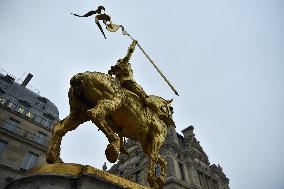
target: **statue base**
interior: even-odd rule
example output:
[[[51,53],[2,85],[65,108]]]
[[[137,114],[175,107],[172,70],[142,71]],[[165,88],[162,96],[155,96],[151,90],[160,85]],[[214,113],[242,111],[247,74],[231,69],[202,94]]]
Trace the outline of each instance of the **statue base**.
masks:
[[[151,189],[121,177],[117,176],[90,166],[85,166],[77,164],[48,164],[43,166],[35,168],[27,172],[25,177],[16,180],[7,186],[5,189],[44,189],[48,188],[57,189],[88,189],[92,188],[107,189],[123,189],[127,188],[136,189]]]

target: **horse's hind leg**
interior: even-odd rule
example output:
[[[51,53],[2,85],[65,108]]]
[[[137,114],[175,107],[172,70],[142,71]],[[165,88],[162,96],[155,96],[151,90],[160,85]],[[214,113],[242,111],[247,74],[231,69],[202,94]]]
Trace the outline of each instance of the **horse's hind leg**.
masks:
[[[167,163],[166,162],[159,154],[159,150],[162,144],[161,139],[162,138],[161,136],[157,134],[152,134],[154,135],[150,144],[150,145],[147,143],[141,143],[143,150],[148,156],[149,159],[148,168],[147,180],[152,188],[157,189],[162,189],[163,187],[165,176],[165,167]],[[156,178],[155,171],[156,164],[160,164],[161,168],[161,174],[158,178],[157,176]]]
[[[165,179],[166,175],[166,171],[167,161],[160,155],[158,155],[158,159],[157,164],[159,164],[161,169],[161,170],[160,173],[161,171],[160,177],[159,175],[157,179],[157,183],[159,186],[163,186]]]
[[[85,122],[88,121],[88,118],[85,113],[72,113],[64,119],[58,122],[54,125],[52,138],[51,140],[47,151],[46,160],[49,163],[62,163],[62,161],[60,158],[60,148],[62,137],[69,131],[76,129],[80,124]]]
[[[119,98],[114,98],[111,100],[100,100],[94,108],[88,110],[87,113],[90,119],[107,137],[110,144],[109,143],[105,152],[107,158],[110,162],[114,163],[117,159],[119,154],[120,148],[120,140],[119,138],[111,128],[108,124],[106,120],[108,116],[109,116],[116,110],[121,106],[121,99]]]
[[[147,180],[152,188],[157,188],[156,182],[155,171],[155,166],[158,160],[158,155],[155,150],[156,148],[156,142],[155,138],[153,139],[148,144],[148,141],[143,142],[143,144],[141,141],[141,146],[144,152],[145,153],[146,153],[149,159],[148,168],[147,176]]]

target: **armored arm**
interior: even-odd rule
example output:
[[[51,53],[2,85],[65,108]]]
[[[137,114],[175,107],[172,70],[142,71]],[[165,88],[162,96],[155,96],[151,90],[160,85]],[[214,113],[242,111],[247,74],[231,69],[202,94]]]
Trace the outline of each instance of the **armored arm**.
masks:
[[[123,62],[126,61],[124,62],[128,62],[130,59],[135,49],[135,47],[138,42],[137,40],[133,40],[133,41],[129,47],[128,48],[127,55],[123,58]]]
[[[121,69],[121,68],[125,68],[122,70],[127,70],[128,66],[131,70],[130,66],[129,61],[135,49],[135,47],[138,42],[139,41],[134,40],[133,41],[129,47],[128,48],[127,54],[123,59],[119,59],[116,65],[115,66],[111,66],[111,68],[108,72],[109,75],[116,75],[118,71],[119,73]]]

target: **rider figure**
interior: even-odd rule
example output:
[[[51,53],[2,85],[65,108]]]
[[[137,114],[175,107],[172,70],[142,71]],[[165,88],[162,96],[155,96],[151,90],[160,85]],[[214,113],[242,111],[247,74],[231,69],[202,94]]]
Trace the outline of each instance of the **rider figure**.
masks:
[[[165,118],[165,113],[160,110],[154,102],[146,93],[141,86],[137,84],[133,78],[133,71],[129,62],[130,58],[134,51],[135,47],[135,46],[138,42],[135,40],[133,40],[132,44],[129,46],[127,54],[123,59],[119,59],[116,64],[115,66],[111,66],[111,68],[108,72],[109,75],[115,75],[115,77],[120,83],[122,87],[134,93],[140,97],[145,106],[149,108],[156,113],[158,113],[161,120],[165,121],[165,123],[170,125],[174,125],[174,123],[170,122],[169,124],[167,116]]]
[[[133,78],[133,71],[129,62],[130,59],[133,52],[134,52],[135,46],[138,42],[139,41],[133,40],[132,44],[129,46],[127,54],[123,59],[119,59],[116,64],[115,66],[111,66],[111,68],[108,72],[109,75],[115,75],[116,78],[120,83],[122,87],[129,90],[134,93],[138,95],[147,106],[148,103],[146,102],[150,100],[149,97],[140,85],[137,84]]]

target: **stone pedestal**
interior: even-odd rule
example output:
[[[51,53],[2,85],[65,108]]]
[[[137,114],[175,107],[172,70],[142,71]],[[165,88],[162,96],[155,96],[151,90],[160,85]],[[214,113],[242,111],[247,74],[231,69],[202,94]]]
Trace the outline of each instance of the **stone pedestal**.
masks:
[[[149,189],[149,188],[123,178],[117,176],[89,166],[84,166],[76,164],[50,164],[40,167],[36,168],[28,172],[26,176],[15,181],[8,185],[5,189],[127,189],[125,188],[134,189]]]

